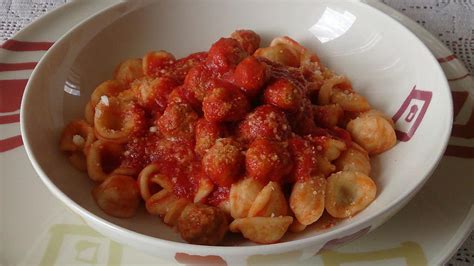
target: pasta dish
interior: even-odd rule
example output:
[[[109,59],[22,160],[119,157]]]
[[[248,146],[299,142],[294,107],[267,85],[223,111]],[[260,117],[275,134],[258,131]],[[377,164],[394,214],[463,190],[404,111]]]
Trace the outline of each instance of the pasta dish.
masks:
[[[266,47],[260,47],[260,36],[251,30],[236,30],[230,37],[217,40],[207,52],[200,52],[178,59],[166,51],[152,51],[139,58],[125,60],[117,66],[112,79],[105,81],[96,87],[85,107],[84,118],[72,121],[64,128],[60,141],[60,147],[74,167],[85,172],[96,185],[91,193],[98,206],[108,215],[124,218],[133,217],[142,203],[151,217],[160,216],[165,224],[176,227],[182,238],[189,243],[207,245],[219,245],[229,231],[239,233],[253,242],[265,244],[278,242],[287,232],[300,232],[325,216],[341,219],[351,217],[366,208],[376,197],[377,187],[371,176],[370,157],[388,150],[397,144],[393,121],[381,112],[373,109],[365,97],[355,91],[349,79],[326,68],[317,55],[289,37],[277,37]]]

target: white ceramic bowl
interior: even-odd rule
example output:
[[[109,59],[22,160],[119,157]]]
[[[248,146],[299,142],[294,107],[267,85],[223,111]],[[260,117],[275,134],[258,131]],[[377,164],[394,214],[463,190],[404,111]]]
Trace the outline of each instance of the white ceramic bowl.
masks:
[[[302,259],[318,253],[321,249],[352,240],[374,229],[395,214],[422,186],[436,166],[446,146],[452,123],[452,106],[449,88],[441,68],[426,47],[408,30],[376,9],[357,1],[296,1],[282,0],[270,3],[266,1],[207,1],[172,0],[166,1],[133,1],[120,3],[93,16],[70,31],[51,48],[33,72],[25,92],[21,109],[21,125],[24,143],[31,162],[44,183],[61,201],[84,218],[90,226],[113,239],[158,256],[180,261],[200,258],[192,256],[211,256],[200,259],[219,261],[224,260],[229,264],[239,263],[263,255],[282,253]],[[179,57],[195,51],[207,50],[213,42],[239,28],[253,29],[262,36],[265,44],[273,37],[287,34],[319,54],[323,62],[336,71],[349,77],[358,91],[369,99],[373,106],[395,118],[400,141],[393,149],[372,159],[373,169],[372,175],[378,186],[377,198],[367,209],[325,231],[316,232],[310,228],[301,233],[288,235],[280,243],[269,245],[255,245],[248,242],[240,242],[234,246],[200,246],[183,243],[178,234],[162,224],[158,218],[147,215],[143,209],[133,219],[118,219],[105,215],[93,201],[90,192],[94,184],[86,175],[75,170],[58,148],[60,132],[69,121],[83,116],[84,106],[96,85],[111,77],[113,68],[124,59],[141,56],[149,50],[167,49]]]

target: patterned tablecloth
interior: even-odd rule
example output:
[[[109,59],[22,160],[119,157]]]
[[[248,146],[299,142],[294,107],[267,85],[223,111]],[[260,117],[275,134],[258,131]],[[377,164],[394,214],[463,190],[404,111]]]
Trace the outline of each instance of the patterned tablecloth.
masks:
[[[441,40],[461,60],[472,74],[474,67],[474,0],[384,0],[383,2],[391,6],[400,11],[420,24]],[[48,11],[72,0],[0,0],[0,43],[6,40],[18,31]],[[448,263],[448,265],[474,265],[474,232],[471,235]]]

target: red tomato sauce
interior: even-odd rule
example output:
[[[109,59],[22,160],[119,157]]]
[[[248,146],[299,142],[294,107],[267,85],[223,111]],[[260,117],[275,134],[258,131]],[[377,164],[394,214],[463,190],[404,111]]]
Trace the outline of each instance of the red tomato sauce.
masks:
[[[323,144],[328,137],[335,137],[351,144],[350,134],[346,131],[338,128],[331,129],[315,128],[311,110],[292,106],[282,110],[278,107],[279,92],[287,86],[293,86],[301,92],[300,97],[307,95],[307,81],[301,69],[285,66],[260,57],[250,56],[235,39],[221,38],[206,52],[195,53],[183,58],[176,60],[171,55],[149,56],[150,71],[154,77],[171,77],[177,84],[167,96],[168,104],[177,103],[189,105],[199,117],[227,129],[225,136],[215,135],[221,137],[232,137],[243,145],[245,151],[253,141],[259,138],[285,143],[280,150],[275,148],[275,154],[268,152],[277,164],[270,160],[265,163],[259,159],[263,151],[256,148],[255,159],[257,164],[241,165],[242,170],[254,165],[253,172],[265,175],[264,181],[272,180],[284,184],[307,178],[314,169],[316,151],[315,147]],[[167,108],[161,108],[165,111],[156,113],[156,119],[150,119],[149,126],[157,125],[158,130],[168,129],[164,132],[155,134],[150,132],[135,137],[125,145],[125,151],[122,157],[122,166],[140,170],[151,163],[158,164],[161,173],[170,178],[173,185],[173,191],[176,196],[192,200],[199,186],[200,178],[209,178],[203,169],[201,161],[208,147],[199,146],[195,152],[195,138],[202,138],[199,143],[206,143],[206,136],[193,130],[197,123],[196,118],[186,122],[184,117],[166,113]],[[229,197],[230,187],[220,186],[214,182],[215,187],[205,200],[208,204],[216,206]],[[265,88],[277,81],[286,86],[274,86],[275,96],[266,103],[263,94]],[[288,141],[292,135],[290,125],[295,133],[310,132],[310,137],[294,139],[288,148]],[[188,134],[172,135],[180,129],[189,122]],[[306,99],[294,103],[300,107],[311,103]],[[285,167],[279,169],[280,159],[285,161]],[[245,171],[237,171],[244,173],[239,178],[245,177]],[[268,171],[273,177],[266,177]],[[150,118],[153,114],[144,113]],[[291,118],[290,124],[285,117]]]

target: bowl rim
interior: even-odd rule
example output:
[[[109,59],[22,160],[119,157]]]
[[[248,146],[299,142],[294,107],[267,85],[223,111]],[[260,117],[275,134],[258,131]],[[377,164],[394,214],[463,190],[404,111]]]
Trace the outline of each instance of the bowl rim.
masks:
[[[394,210],[399,211],[423,186],[432,174],[442,158],[450,137],[453,120],[453,105],[451,96],[447,98],[448,104],[447,110],[448,119],[444,129],[442,142],[436,154],[437,159],[428,166],[429,171],[424,174],[420,182],[410,190],[403,191],[393,201],[378,212],[368,215],[359,221],[351,223],[346,226],[304,238],[271,244],[258,244],[250,246],[207,246],[173,241],[151,236],[122,227],[89,211],[64,194],[50,179],[39,164],[33,152],[28,136],[27,115],[31,92],[37,79],[37,74],[59,45],[79,31],[85,24],[90,23],[107,12],[116,10],[123,13],[118,19],[125,14],[120,9],[131,5],[130,1],[125,0],[98,11],[77,24],[61,36],[43,56],[31,74],[22,97],[20,112],[20,125],[21,133],[28,158],[37,174],[52,194],[78,215],[85,218],[85,222],[96,230],[98,226],[106,228],[108,232],[112,232],[124,235],[125,238],[131,238],[140,242],[145,242],[168,249],[172,249],[176,252],[185,251],[191,254],[215,254],[220,255],[253,254],[257,253],[262,254],[279,253],[283,251],[297,250],[309,246],[318,240],[328,240],[347,235],[366,224],[377,219]],[[442,76],[442,82],[439,86],[439,90],[450,92],[450,87],[442,69],[434,56],[420,39],[403,24],[376,8],[361,0],[353,1],[338,1],[356,5],[375,13],[385,20],[389,20],[405,34],[413,37],[415,43],[424,51],[435,66],[435,72]],[[137,5],[141,9],[153,2],[146,0]],[[108,237],[115,238],[111,233]]]

